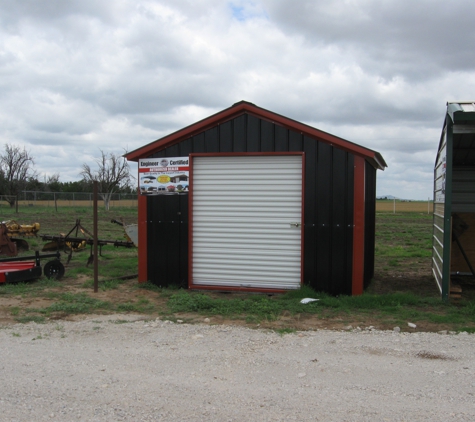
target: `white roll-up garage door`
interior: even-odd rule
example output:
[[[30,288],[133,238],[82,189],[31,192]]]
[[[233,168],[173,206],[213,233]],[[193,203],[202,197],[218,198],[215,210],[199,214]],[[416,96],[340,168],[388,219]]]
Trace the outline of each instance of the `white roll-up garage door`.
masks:
[[[250,155],[244,156],[193,156],[192,223],[192,285],[202,286],[243,287],[261,289],[298,289],[301,283],[302,155]]]

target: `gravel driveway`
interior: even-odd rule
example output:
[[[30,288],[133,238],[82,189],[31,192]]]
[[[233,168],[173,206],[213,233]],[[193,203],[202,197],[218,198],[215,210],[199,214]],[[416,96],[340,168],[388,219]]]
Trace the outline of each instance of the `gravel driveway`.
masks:
[[[475,335],[467,334],[403,333],[369,330],[339,332],[322,330],[280,335],[271,331],[207,324],[191,325],[159,321],[142,321],[139,316],[122,316],[92,317],[74,322],[60,321],[56,323],[8,325],[0,329],[1,382],[0,421],[432,421],[475,421]]]

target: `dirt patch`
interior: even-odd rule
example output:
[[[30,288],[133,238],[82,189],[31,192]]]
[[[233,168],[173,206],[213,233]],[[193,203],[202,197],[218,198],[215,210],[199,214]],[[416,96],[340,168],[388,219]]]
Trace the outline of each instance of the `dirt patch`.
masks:
[[[307,314],[292,314],[285,312],[276,320],[270,321],[248,322],[245,316],[230,319],[220,316],[208,316],[195,313],[178,313],[171,315],[168,310],[167,303],[168,297],[164,297],[160,292],[141,289],[137,279],[126,280],[115,288],[94,293],[92,287],[85,287],[86,277],[66,278],[61,282],[61,287],[49,288],[42,292],[41,296],[10,296],[0,295],[0,325],[11,325],[17,322],[19,310],[22,310],[22,315],[28,315],[28,310],[43,309],[53,304],[55,295],[70,293],[74,294],[83,293],[90,297],[101,301],[113,303],[117,305],[135,303],[146,300],[149,311],[143,314],[145,319],[154,319],[158,317],[165,317],[192,323],[203,322],[207,317],[212,324],[232,325],[265,328],[277,330],[282,329],[308,330],[325,329],[347,329],[360,327],[362,329],[373,327],[377,329],[392,330],[396,324],[390,320],[382,320],[380,316],[374,316],[361,313],[342,316],[333,314],[329,311],[317,315]],[[424,270],[420,269],[411,273],[385,272],[377,274],[368,291],[374,293],[383,294],[410,291],[428,296],[437,296],[438,292],[426,266]],[[76,321],[92,316],[83,314],[66,314],[59,311],[48,315],[47,319]],[[418,321],[417,330],[433,332],[451,328],[438,324]],[[233,297],[238,294],[209,293],[216,297]],[[101,310],[97,314],[113,313],[113,311]]]
[[[215,316],[207,316],[193,313],[171,315],[167,306],[168,298],[159,292],[140,288],[137,278],[128,280],[114,288],[93,293],[90,275],[77,274],[68,276],[72,269],[83,266],[89,252],[85,251],[81,254],[76,255],[68,265],[65,277],[59,287],[47,288],[37,295],[31,294],[13,296],[2,293],[2,288],[0,284],[0,325],[9,325],[16,322],[19,314],[28,316],[30,310],[44,309],[56,302],[59,294],[70,293],[83,293],[92,298],[117,305],[123,305],[123,309],[134,303],[147,302],[144,318],[152,319],[165,316],[172,319],[178,319],[188,322],[200,322],[209,317],[211,324],[229,324],[252,327],[305,330],[324,329],[339,329],[375,327],[381,329],[392,329],[399,324],[389,317],[384,319],[380,316],[362,312],[344,316],[327,311],[315,315],[309,314],[291,314],[285,311],[277,320],[269,321],[250,322],[245,315],[231,319]],[[441,297],[431,274],[430,241],[429,243],[431,219],[407,216],[394,216],[384,215],[377,218],[375,272],[373,280],[366,291],[376,294],[387,294],[399,292],[408,292],[425,297]],[[101,237],[109,239],[120,238],[122,229],[110,222],[110,216],[101,226]],[[55,222],[61,215],[47,214],[41,220],[45,232],[52,233],[54,226],[68,226],[67,221]],[[46,319],[67,320],[76,320],[85,318],[85,313],[69,313],[58,311],[49,314]],[[417,322],[417,331],[439,331],[451,328],[443,325],[427,322]],[[475,285],[472,280],[467,280],[463,286],[463,299],[475,299]],[[113,266],[117,260],[104,258],[100,265]],[[239,293],[226,294],[209,293],[217,297],[237,297]],[[422,256],[408,256],[414,249],[416,253],[422,251]],[[99,310],[98,314],[112,313],[115,311]],[[120,310],[124,315],[127,310]]]

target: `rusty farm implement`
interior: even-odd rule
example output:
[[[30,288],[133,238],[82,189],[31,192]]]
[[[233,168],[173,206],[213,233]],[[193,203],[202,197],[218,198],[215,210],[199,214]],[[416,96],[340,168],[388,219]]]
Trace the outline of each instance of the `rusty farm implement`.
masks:
[[[37,251],[34,255],[18,257],[17,245],[8,234],[8,229],[5,223],[0,223],[0,255],[5,255],[8,257],[0,259],[0,283],[26,281],[39,278],[43,273],[46,277],[60,280],[64,274],[65,270],[63,265],[60,261],[60,256],[59,252],[47,254],[41,254]],[[41,260],[46,258],[55,258],[44,265],[43,269],[41,265]]]
[[[80,219],[76,219],[76,223],[73,227],[67,234],[53,235],[40,235],[41,239],[49,242],[43,246],[43,251],[54,251],[52,250],[63,251],[68,253],[67,263],[70,263],[73,251],[78,251],[87,247],[90,246],[90,255],[86,265],[88,265],[93,262],[94,257],[92,249],[94,242],[94,235],[81,225]],[[112,245],[116,247],[125,247],[129,248],[135,246],[134,242],[128,238],[124,241],[118,240],[108,240],[98,239],[97,242],[99,249],[99,255],[102,255],[102,247],[106,245]]]

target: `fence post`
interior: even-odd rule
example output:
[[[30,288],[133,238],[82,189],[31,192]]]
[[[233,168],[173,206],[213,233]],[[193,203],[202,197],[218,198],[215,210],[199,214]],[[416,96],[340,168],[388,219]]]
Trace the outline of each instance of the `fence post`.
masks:
[[[98,195],[98,182],[94,180],[93,185],[93,238],[94,260],[93,262],[94,266],[94,292],[97,293],[98,291],[98,259],[99,261],[98,254],[98,211],[97,207]]]

